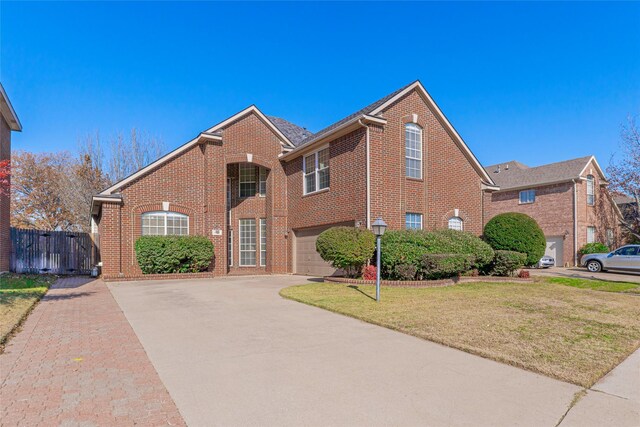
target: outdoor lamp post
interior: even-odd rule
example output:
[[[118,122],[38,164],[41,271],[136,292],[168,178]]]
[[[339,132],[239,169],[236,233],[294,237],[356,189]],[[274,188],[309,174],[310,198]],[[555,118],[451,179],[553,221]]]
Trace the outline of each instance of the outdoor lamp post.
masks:
[[[380,288],[381,270],[380,265],[381,261],[381,237],[384,233],[387,227],[387,225],[381,218],[377,218],[372,225],[372,230],[376,237],[377,250],[376,253],[376,301],[379,302],[380,300]]]

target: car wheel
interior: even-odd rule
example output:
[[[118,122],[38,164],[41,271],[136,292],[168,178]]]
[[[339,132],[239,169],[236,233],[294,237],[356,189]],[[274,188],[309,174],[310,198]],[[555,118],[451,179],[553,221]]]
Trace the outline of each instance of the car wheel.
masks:
[[[598,261],[592,260],[587,263],[587,266],[586,266],[589,271],[594,273],[603,271],[602,270],[602,264]]]

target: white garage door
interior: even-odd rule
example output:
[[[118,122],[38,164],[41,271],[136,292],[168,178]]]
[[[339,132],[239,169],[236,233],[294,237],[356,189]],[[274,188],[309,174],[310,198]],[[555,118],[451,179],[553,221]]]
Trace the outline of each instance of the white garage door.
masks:
[[[555,266],[563,266],[563,250],[564,240],[562,236],[550,236],[546,238],[546,249],[545,254],[554,258],[556,262]]]
[[[319,234],[323,231],[334,226],[334,225],[298,230],[294,230],[295,236],[295,273],[299,274],[315,276],[324,276],[339,275],[340,271],[335,269],[328,263],[324,261],[316,251],[316,240]]]

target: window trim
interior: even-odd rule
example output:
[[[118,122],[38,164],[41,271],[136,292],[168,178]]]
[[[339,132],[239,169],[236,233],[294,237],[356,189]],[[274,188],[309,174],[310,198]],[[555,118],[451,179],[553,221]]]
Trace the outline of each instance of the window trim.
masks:
[[[405,229],[410,230],[422,230],[423,228],[423,215],[422,213],[412,212],[405,212]],[[419,217],[419,228],[409,227],[408,226],[409,221],[408,220],[410,215]]]
[[[266,197],[267,187],[268,168],[262,166],[258,166],[258,177],[257,192],[259,197]],[[263,193],[262,189],[264,183],[264,191]],[[264,174],[264,181],[262,180],[263,176],[263,172]]]
[[[586,198],[587,206],[595,206],[595,178],[593,175],[589,174],[586,179]]]
[[[239,163],[238,168],[238,199],[245,199],[255,197],[258,191],[258,181],[259,179],[256,174],[256,168],[254,164],[250,163]],[[241,186],[244,182],[245,184],[249,183],[253,183],[255,187],[254,195],[244,196],[242,194]],[[253,169],[253,181],[249,181],[243,182],[242,179],[242,175],[241,171],[245,167],[249,167]]]
[[[260,241],[259,246],[260,258],[259,262],[261,267],[266,267],[267,251],[267,242],[266,238],[267,232],[267,222],[266,218],[260,218],[259,222],[260,228]],[[264,263],[263,260],[263,252],[264,254]]]
[[[256,254],[258,245],[257,244],[257,237],[256,222],[255,218],[242,218],[238,220],[238,231],[239,237],[238,248],[239,252],[238,267],[257,267],[256,261],[257,263]],[[247,250],[242,249],[243,244],[242,241],[242,221],[253,221],[254,229],[254,245],[255,247],[252,251],[251,249]],[[242,253],[249,253],[253,252],[254,256],[254,264],[243,264]]]
[[[536,190],[534,189],[529,189],[527,190],[521,190],[519,193],[519,203],[520,205],[525,204],[531,204],[535,203],[536,199]],[[532,194],[533,196],[532,200],[529,201],[527,197],[527,201],[523,201],[523,199],[522,195],[524,194],[527,193],[527,195]]]
[[[453,216],[448,219],[448,223],[447,225],[448,229],[454,230],[457,231],[464,231],[464,220],[459,216]],[[451,221],[453,221],[455,220],[459,221],[460,226],[459,230],[458,228],[452,228],[451,225]]]
[[[190,219],[189,215],[178,212],[172,211],[148,211],[140,214],[140,231],[142,236],[181,236],[190,235]],[[164,234],[144,234],[144,217],[148,215],[156,215],[164,217]],[[169,216],[175,216],[181,218],[186,218],[187,221],[186,234],[167,234],[168,222],[167,220]]]
[[[321,169],[319,167],[319,153],[325,150],[329,150],[331,146],[325,145],[312,152],[302,156],[303,162],[302,166],[303,196],[314,194],[320,192],[330,190],[330,178],[331,174],[330,170],[331,162],[330,151],[328,153],[328,157],[327,166]],[[329,177],[329,185],[320,189],[320,171],[323,171],[328,169]],[[307,176],[314,174],[314,179],[315,189],[312,191],[308,191],[307,186]],[[314,162],[314,171],[307,173],[306,171],[307,167],[307,158],[313,156]]]
[[[596,240],[596,236],[597,230],[595,226],[587,226],[586,229],[586,242],[589,243],[594,243],[598,240]],[[593,237],[592,241],[589,241],[589,238],[590,230],[593,230]]]
[[[405,124],[404,128],[405,156],[405,177],[411,179],[416,179],[420,180],[423,179],[423,131],[422,127],[415,123],[411,122]],[[407,130],[409,127],[417,129],[419,134],[419,149],[417,150],[420,154],[419,158],[414,157],[410,157],[407,152]],[[408,159],[410,160],[419,161],[420,165],[419,169],[419,177],[409,176],[408,174],[408,170],[406,166],[406,163]]]

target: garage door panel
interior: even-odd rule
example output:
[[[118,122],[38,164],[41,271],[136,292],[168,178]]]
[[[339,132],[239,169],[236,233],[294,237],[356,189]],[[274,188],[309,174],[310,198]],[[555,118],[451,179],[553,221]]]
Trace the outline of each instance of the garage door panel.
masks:
[[[550,256],[554,258],[556,262],[556,266],[563,266],[563,252],[564,240],[563,236],[547,236],[546,239],[546,244],[545,255]]]
[[[316,241],[319,234],[329,228],[340,225],[352,225],[350,224],[337,224],[333,225],[308,229],[294,230],[295,236],[295,273],[300,274],[318,276],[324,276],[341,275],[342,271],[336,269],[322,259],[316,250]]]

